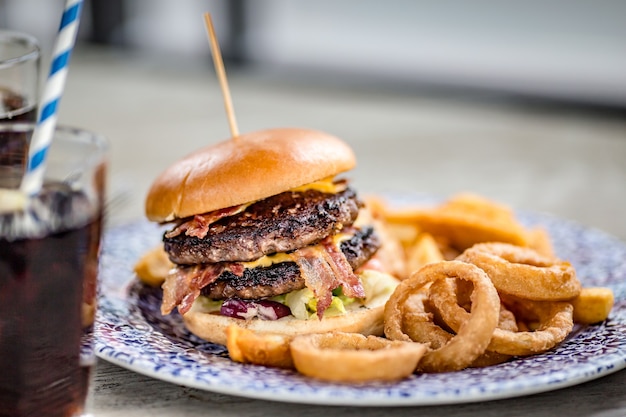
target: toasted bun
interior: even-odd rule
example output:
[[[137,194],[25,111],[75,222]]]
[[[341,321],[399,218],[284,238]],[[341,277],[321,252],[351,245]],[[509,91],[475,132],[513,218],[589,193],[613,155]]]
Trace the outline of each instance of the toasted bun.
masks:
[[[394,277],[380,272],[376,272],[382,279],[394,283],[388,292],[384,292],[370,299],[364,306],[359,303],[350,304],[346,308],[346,314],[332,317],[325,317],[321,320],[314,318],[307,320],[298,319],[292,316],[288,316],[277,320],[267,320],[253,319],[247,320],[228,317],[204,312],[196,301],[192,307],[183,317],[186,327],[195,335],[205,340],[215,343],[225,345],[227,340],[226,329],[232,324],[260,333],[269,333],[292,337],[303,334],[322,333],[337,331],[382,336],[384,331],[383,324],[384,306],[398,282]]]
[[[350,147],[338,138],[319,131],[290,128],[283,128],[252,132],[205,147],[178,161],[163,172],[154,182],[148,193],[145,206],[146,216],[152,221],[163,222],[255,201],[352,169],[356,164],[354,155]]]
[[[383,335],[383,323],[384,305],[378,307],[351,311],[344,315],[326,318],[322,320],[313,319],[307,320],[301,320],[291,316],[285,317],[278,320],[261,320],[257,319],[245,320],[190,310],[183,317],[186,327],[195,335],[205,340],[219,344],[226,345],[226,329],[232,324],[260,333],[269,333],[292,337],[303,334],[322,333],[334,331],[340,331],[352,333],[360,333],[366,335]]]

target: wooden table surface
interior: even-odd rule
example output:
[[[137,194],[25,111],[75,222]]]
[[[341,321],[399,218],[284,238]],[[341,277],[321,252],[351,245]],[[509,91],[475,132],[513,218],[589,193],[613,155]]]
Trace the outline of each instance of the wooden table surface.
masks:
[[[618,114],[592,113],[557,107],[539,107],[502,100],[483,101],[471,96],[454,97],[406,91],[386,91],[374,86],[358,89],[342,85],[329,88],[311,82],[303,84],[291,77],[233,71],[228,77],[241,132],[280,126],[309,127],[327,131],[345,139],[357,153],[358,166],[350,175],[361,194],[389,192],[402,195],[416,193],[446,196],[462,191],[473,191],[519,209],[547,212],[626,239],[626,119]],[[135,56],[131,53],[100,50],[79,50],[75,54],[60,114],[60,123],[88,128],[106,135],[111,143],[110,180],[111,226],[143,217],[143,200],[150,182],[167,164],[196,148],[230,136],[219,89],[209,62],[195,63]],[[99,360],[93,386],[93,413],[96,417],[135,416],[169,417],[206,415],[215,416],[347,416],[351,415],[436,416],[626,416],[626,370],[572,387],[521,398],[460,405],[396,408],[367,408],[310,406],[239,398],[178,386],[144,376]]]

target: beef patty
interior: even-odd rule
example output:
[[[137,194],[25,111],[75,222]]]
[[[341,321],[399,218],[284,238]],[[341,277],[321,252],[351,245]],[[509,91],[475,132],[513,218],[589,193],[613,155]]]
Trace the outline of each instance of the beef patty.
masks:
[[[248,299],[256,299],[265,298],[305,288],[305,283],[295,262],[284,262],[265,267],[260,267],[244,270],[243,276],[237,276],[229,271],[223,272],[215,282],[202,289],[202,295],[215,299],[237,298]],[[380,246],[380,242],[372,227],[367,227],[357,231],[349,240],[341,242],[340,248],[353,269],[356,269],[370,259]]]
[[[314,190],[309,190],[302,192],[285,192],[254,203],[243,212],[219,220],[209,226],[208,232],[203,239],[183,234],[169,238],[164,236],[164,247],[173,263],[185,265],[234,261],[252,261],[268,254],[291,251],[317,242],[345,226],[351,225],[357,217],[361,204],[351,187],[337,194],[329,194]]]

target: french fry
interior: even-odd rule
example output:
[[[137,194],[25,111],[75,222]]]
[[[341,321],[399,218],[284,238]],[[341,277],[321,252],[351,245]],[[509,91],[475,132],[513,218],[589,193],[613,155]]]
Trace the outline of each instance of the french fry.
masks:
[[[452,260],[459,256],[461,252],[451,246],[447,238],[439,236],[433,236],[443,256],[444,260]]]
[[[528,233],[529,247],[533,249],[543,256],[551,257],[555,257],[555,255],[550,236],[544,228],[540,227],[536,227],[529,230]]]
[[[400,242],[405,249],[409,248],[414,244],[418,237],[420,233],[419,228],[413,224],[409,224],[386,222],[386,228],[389,234],[398,241]]]
[[[579,295],[571,301],[574,308],[573,317],[575,322],[583,324],[592,324],[601,322],[607,319],[614,303],[614,295],[611,289],[603,287],[584,287]]]
[[[407,250],[407,256],[406,266],[407,270],[406,275],[409,276],[414,271],[427,264],[444,260],[444,257],[435,239],[428,233],[421,233],[417,239],[414,245]]]
[[[385,215],[388,209],[388,205],[384,199],[379,196],[375,195],[368,195],[364,197],[365,207],[367,208],[371,216],[377,219],[383,219],[386,217]]]
[[[380,238],[382,245],[374,257],[382,263],[384,270],[399,279],[403,279],[405,276],[406,265],[404,253],[404,248],[397,238],[390,233],[386,224],[378,220],[374,220],[372,223]]]
[[[174,265],[169,259],[161,244],[146,253],[138,260],[134,267],[134,271],[140,280],[146,284],[156,287],[161,286],[170,270]]]
[[[405,249],[412,246],[420,232],[419,228],[415,221],[417,215],[423,209],[413,208],[392,209],[382,198],[375,196],[371,196],[366,199],[366,206],[374,218],[383,224],[389,235],[401,243]]]
[[[529,236],[527,231],[516,219],[513,211],[506,206],[477,195],[469,193],[462,193],[454,196],[445,202],[437,206],[429,208],[420,207],[392,209],[378,201],[378,211],[384,220],[388,223],[390,230],[394,233],[407,249],[411,246],[419,233],[427,232],[438,238],[445,238],[451,247],[461,252],[477,243],[486,242],[504,242],[522,246],[529,246]]]
[[[515,222],[514,212],[509,207],[473,193],[460,193],[453,196],[447,201],[441,205],[440,210],[447,212],[464,213],[469,215],[473,215],[489,219],[498,222]]]
[[[417,213],[427,209],[423,207],[414,207],[392,208],[383,198],[373,195],[365,197],[366,206],[368,207],[375,218],[382,219],[387,222],[399,224],[413,224]]]
[[[477,243],[497,241],[523,246],[528,245],[526,230],[516,220],[513,213],[507,207],[478,196],[471,194],[460,194],[432,210],[423,212],[417,216],[416,223],[421,231],[447,238],[451,246],[460,251],[467,249]]]
[[[291,369],[294,367],[289,345],[291,340],[287,337],[273,334],[259,334],[233,324],[227,328],[227,349],[232,360],[243,363],[250,363],[259,365]]]

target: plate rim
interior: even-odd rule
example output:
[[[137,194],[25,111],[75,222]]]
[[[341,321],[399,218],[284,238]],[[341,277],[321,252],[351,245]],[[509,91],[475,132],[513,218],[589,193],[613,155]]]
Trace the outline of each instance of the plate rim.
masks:
[[[104,354],[98,351],[97,356],[101,359],[135,373],[168,383],[211,392],[245,398],[286,403],[308,405],[335,406],[368,407],[387,407],[428,406],[463,404],[518,398],[541,393],[546,393],[571,387],[584,383],[599,379],[620,371],[626,368],[626,358],[621,365],[602,368],[605,370],[586,375],[581,375],[577,378],[572,378],[547,385],[530,385],[522,390],[510,391],[504,390],[480,396],[445,396],[431,397],[417,402],[415,397],[395,398],[391,401],[386,401],[361,399],[347,402],[338,396],[321,398],[301,396],[285,397],[279,399],[268,397],[262,394],[258,394],[253,390],[237,391],[215,385],[210,385],[210,390],[206,385],[189,378],[181,377],[175,378],[165,374],[161,374],[148,368],[133,367],[133,363]],[[258,366],[249,364],[242,364],[242,366]]]

